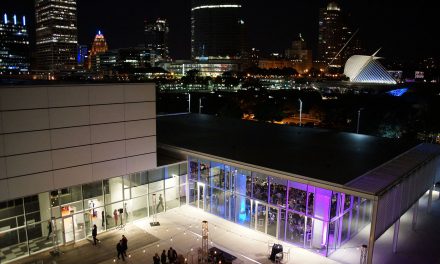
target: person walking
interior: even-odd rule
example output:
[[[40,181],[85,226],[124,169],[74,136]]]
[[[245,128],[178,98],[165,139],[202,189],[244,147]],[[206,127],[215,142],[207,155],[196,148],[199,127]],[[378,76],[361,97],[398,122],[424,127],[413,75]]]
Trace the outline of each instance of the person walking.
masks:
[[[167,257],[166,252],[164,249],[161,255],[161,262],[162,264],[166,264]]]
[[[163,207],[162,208],[162,212],[164,210],[163,199],[162,194],[160,194],[159,197],[159,203],[157,204],[156,211],[159,212],[159,206]]]
[[[175,250],[171,247],[170,248],[167,253],[168,257],[169,263],[175,263],[177,259],[177,254]]]
[[[93,225],[92,234],[94,245],[96,245],[97,240],[98,242],[101,240],[97,239],[97,228],[96,224]]]
[[[119,260],[120,258],[120,256],[122,256],[122,260],[125,261],[125,259],[123,251],[123,247],[122,240],[121,240],[117,243],[116,247],[117,251],[117,256]]]
[[[155,255],[153,257],[153,263],[156,264],[160,264],[161,259],[160,258],[158,254],[159,253],[155,253]]]
[[[123,235],[122,236],[122,240],[121,238],[122,243],[122,247],[123,253],[126,257],[127,256],[126,252],[128,248],[128,242],[127,238]]]
[[[48,220],[48,224],[47,227],[48,231],[47,240],[48,240],[52,232],[52,227],[51,220]]]

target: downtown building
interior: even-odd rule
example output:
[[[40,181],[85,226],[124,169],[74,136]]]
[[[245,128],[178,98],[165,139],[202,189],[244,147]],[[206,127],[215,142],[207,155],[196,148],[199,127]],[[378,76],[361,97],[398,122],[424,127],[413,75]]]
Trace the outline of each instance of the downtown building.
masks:
[[[352,55],[359,53],[361,53],[360,44],[358,39],[352,40],[345,48],[344,46],[350,39],[353,33],[347,24],[345,16],[340,7],[336,2],[330,2],[325,8],[321,8],[319,14],[319,25],[318,48],[318,58],[330,67],[337,68],[341,68],[346,60]]]
[[[29,38],[25,16],[20,18],[15,15],[11,16],[4,14],[3,18],[0,22],[0,75],[11,74],[26,74],[29,72],[30,62],[30,51]]]
[[[159,19],[153,21],[145,20],[144,37],[145,35],[145,47],[148,53],[149,53],[150,61],[151,66],[156,66],[157,63],[163,61],[170,61],[169,54],[168,39],[169,27],[168,22],[164,19]]]
[[[191,53],[192,59],[235,59],[241,57],[245,48],[244,27],[244,23],[241,12],[242,10],[242,0],[230,0],[226,1],[222,0],[192,0],[191,5]]]
[[[74,70],[77,63],[77,14],[76,0],[35,0],[36,28],[36,61],[35,70],[50,73],[54,73],[62,71],[70,71]]]

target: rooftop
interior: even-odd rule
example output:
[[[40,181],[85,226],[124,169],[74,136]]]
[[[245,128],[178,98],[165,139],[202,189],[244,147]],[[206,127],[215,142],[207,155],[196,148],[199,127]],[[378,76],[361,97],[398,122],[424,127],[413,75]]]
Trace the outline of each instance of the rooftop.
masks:
[[[286,126],[210,116],[206,115],[184,114],[185,115],[162,116],[157,118],[157,127],[158,143],[183,149],[189,152],[198,152],[218,157],[265,168],[303,176],[330,183],[344,185],[412,148],[414,145],[395,140],[358,134],[339,132],[321,129]]]

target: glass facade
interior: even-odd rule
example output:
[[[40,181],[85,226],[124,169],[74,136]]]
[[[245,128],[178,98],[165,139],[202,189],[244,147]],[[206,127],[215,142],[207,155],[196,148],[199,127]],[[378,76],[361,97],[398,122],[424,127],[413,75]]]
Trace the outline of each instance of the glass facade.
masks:
[[[91,237],[91,230],[95,223],[99,233],[148,216],[155,211],[159,213],[179,206],[186,203],[186,187],[187,161],[149,171],[145,171],[85,184],[50,191],[31,196],[3,202],[0,203],[0,262],[8,261],[60,245],[68,244]],[[157,201],[152,201],[155,196]]]
[[[279,239],[327,256],[339,248],[354,236],[371,222],[371,201],[366,199],[302,183],[276,177],[212,161],[190,157],[188,161],[189,175],[188,173],[189,201],[190,205],[246,227],[262,232]]]

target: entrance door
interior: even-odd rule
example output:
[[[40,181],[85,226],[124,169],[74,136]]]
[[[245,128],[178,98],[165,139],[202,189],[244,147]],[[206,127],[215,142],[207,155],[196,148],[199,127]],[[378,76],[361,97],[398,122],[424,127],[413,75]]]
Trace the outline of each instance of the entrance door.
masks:
[[[255,229],[261,232],[267,233],[266,232],[267,214],[267,207],[266,205],[261,203],[255,202],[256,203],[255,210],[255,225],[256,223]]]
[[[75,240],[75,236],[73,220],[73,216],[68,216],[63,218],[63,232],[64,240],[65,244],[73,243]]]
[[[279,227],[279,220],[278,222],[279,216],[279,212],[278,208],[270,206],[268,206],[267,223],[267,234],[272,236],[276,238],[278,238],[279,234],[278,235]]]
[[[201,209],[205,210],[205,203],[206,205],[205,196],[205,185],[202,183],[197,183],[198,188],[197,193],[197,206],[200,210]]]

